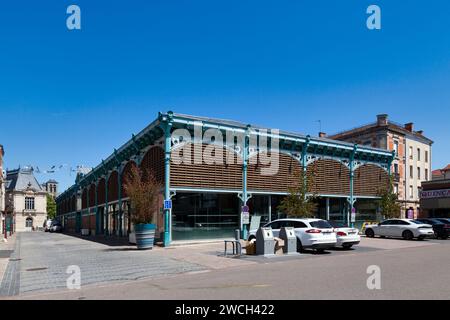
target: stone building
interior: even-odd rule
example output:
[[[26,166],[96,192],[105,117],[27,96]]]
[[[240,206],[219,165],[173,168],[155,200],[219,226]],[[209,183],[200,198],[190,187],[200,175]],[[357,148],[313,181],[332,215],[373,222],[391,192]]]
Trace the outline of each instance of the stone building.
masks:
[[[58,182],[56,181],[57,180],[51,179],[46,182],[42,184],[42,188],[51,196],[55,199],[58,194]]]
[[[6,173],[6,192],[7,202],[13,211],[15,232],[36,230],[38,228],[42,228],[47,216],[47,193],[38,182],[34,176],[32,167],[25,167],[14,170],[8,171]]]
[[[377,121],[373,123],[342,132],[328,137],[331,139],[345,141],[355,143],[359,145],[386,149],[390,151],[395,151],[396,155],[391,168],[394,180],[394,188],[398,195],[403,208],[402,212],[402,216],[411,218],[417,217],[420,211],[420,194],[422,186],[422,182],[431,180],[432,170],[432,147],[433,141],[423,135],[423,131],[415,131],[413,122],[403,125],[390,121],[387,114],[377,115]]]
[[[422,212],[424,217],[429,217],[450,218],[450,164],[448,166],[442,169],[437,170],[433,171],[433,181],[423,182],[423,189],[421,193],[421,204]]]

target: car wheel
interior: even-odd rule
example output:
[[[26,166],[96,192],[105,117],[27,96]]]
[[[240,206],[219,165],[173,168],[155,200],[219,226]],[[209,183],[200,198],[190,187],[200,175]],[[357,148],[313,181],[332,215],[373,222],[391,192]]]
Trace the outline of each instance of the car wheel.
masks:
[[[304,253],[305,251],[303,247],[302,243],[297,237],[297,252]]]
[[[403,232],[402,237],[406,240],[412,240],[414,237],[413,233],[411,231],[407,230]]]
[[[373,230],[371,229],[366,229],[365,233],[366,237],[373,238],[374,238],[375,234]]]
[[[321,254],[323,254],[325,251],[325,249],[316,249],[316,253]]]

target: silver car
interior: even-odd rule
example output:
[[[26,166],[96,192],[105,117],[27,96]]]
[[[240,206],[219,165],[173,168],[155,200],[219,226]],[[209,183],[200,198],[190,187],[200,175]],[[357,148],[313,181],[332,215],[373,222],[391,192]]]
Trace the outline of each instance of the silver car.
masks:
[[[390,219],[380,223],[376,225],[370,225],[366,227],[365,235],[370,238],[377,236],[383,237],[402,238],[406,240],[411,240],[415,238],[419,240],[423,240],[426,238],[430,238],[434,236],[434,232],[432,226],[427,224],[422,223],[411,219]]]

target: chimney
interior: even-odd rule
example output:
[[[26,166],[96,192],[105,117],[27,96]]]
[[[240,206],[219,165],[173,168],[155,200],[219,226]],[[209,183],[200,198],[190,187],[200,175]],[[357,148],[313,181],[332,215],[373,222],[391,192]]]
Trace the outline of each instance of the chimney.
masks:
[[[423,132],[423,130],[420,130],[416,132],[417,134],[422,135],[423,135],[424,130]]]
[[[387,126],[388,124],[388,115],[386,114],[380,114],[382,115],[377,115],[377,125],[380,126]]]
[[[410,132],[413,132],[414,124],[412,123],[408,123],[406,124],[405,125],[405,129]]]
[[[319,132],[319,137],[322,138],[326,138],[327,137],[327,133],[323,132]]]

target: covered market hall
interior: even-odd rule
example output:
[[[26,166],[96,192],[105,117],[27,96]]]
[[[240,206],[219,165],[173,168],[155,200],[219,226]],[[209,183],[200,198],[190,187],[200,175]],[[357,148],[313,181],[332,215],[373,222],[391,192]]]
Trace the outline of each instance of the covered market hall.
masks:
[[[378,197],[379,190],[388,186],[391,166],[394,155],[389,151],[338,141],[260,127],[233,121],[179,114],[169,112],[159,113],[156,119],[108,157],[87,173],[78,175],[75,184],[57,197],[57,213],[67,233],[80,233],[83,229],[92,235],[127,237],[133,230],[130,215],[129,199],[123,186],[133,167],[150,170],[161,183],[160,208],[156,213],[157,235],[166,247],[173,241],[224,238],[232,237],[236,229],[247,230],[249,226],[242,223],[241,215],[244,208],[249,211],[251,217],[259,216],[261,224],[287,216],[278,208],[282,200],[297,181],[301,171],[307,176],[314,176],[311,191],[317,198],[318,207],[315,217],[341,221],[359,226],[368,221],[377,221],[381,219]],[[164,200],[171,200],[171,208],[164,208]]]

